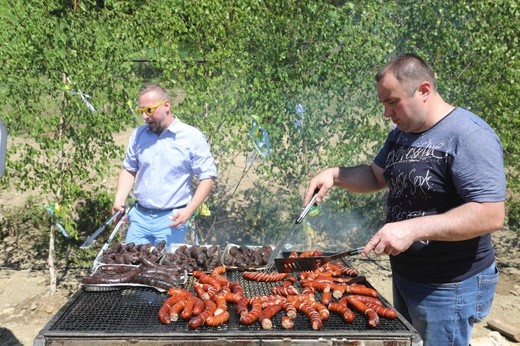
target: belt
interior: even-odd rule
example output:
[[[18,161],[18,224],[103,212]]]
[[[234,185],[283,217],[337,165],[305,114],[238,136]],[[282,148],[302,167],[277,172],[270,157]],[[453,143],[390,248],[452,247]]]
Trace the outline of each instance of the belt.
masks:
[[[136,206],[140,211],[150,213],[154,213],[169,212],[178,209],[186,208],[187,204],[182,205],[171,208],[163,209],[149,208],[145,207],[137,203]]]

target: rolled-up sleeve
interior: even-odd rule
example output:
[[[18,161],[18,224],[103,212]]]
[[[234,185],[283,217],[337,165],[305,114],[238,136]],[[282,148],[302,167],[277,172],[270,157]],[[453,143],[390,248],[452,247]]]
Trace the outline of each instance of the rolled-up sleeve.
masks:
[[[194,174],[197,175],[200,180],[207,179],[216,179],[218,176],[216,167],[213,156],[211,152],[210,147],[205,137],[201,132],[194,138],[192,154],[192,169]]]

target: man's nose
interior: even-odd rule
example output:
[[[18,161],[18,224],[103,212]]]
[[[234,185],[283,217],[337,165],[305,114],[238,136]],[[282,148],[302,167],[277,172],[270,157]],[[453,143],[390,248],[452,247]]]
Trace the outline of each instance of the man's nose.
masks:
[[[393,114],[393,110],[389,107],[385,106],[384,109],[384,117],[389,118]]]

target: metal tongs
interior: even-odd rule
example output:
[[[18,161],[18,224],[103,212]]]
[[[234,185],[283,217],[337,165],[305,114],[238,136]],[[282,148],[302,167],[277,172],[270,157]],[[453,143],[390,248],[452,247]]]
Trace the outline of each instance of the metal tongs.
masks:
[[[287,241],[292,235],[298,226],[304,219],[311,209],[316,203],[317,194],[315,194],[296,220],[295,221],[295,225],[287,235],[280,241],[278,243],[275,248],[272,252],[266,267],[265,271],[271,271],[276,258],[281,252],[282,248]]]
[[[278,272],[283,272],[288,273],[298,271],[311,271],[317,269],[324,264],[343,257],[356,255],[360,254],[364,247],[359,247],[357,248],[327,256],[319,256],[297,257],[291,257],[275,259],[276,268]]]
[[[123,211],[119,210],[118,210],[108,219],[91,235],[90,235],[80,247],[80,249],[85,249],[89,248],[94,244],[94,240],[98,237],[111,222],[120,215]]]
[[[134,206],[129,207],[125,206],[121,216],[109,237],[99,252],[91,268],[91,271],[94,272],[99,264],[98,260],[97,259],[109,248],[110,244],[115,237],[117,233],[121,227],[125,222],[125,214],[128,214],[130,211]]]

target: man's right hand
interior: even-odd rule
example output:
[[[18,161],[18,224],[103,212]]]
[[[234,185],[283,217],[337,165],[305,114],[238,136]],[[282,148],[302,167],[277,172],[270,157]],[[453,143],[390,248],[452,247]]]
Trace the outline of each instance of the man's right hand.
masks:
[[[125,206],[126,205],[115,202],[112,208],[112,213],[116,213],[117,211],[121,211],[122,213],[121,215],[124,217],[126,217],[126,214],[124,214],[125,208]],[[115,218],[113,222],[115,223],[119,221],[121,217],[120,215],[119,217]]]
[[[309,182],[309,186],[305,194],[304,201],[304,206],[308,206],[307,205],[315,194],[317,195],[316,201],[319,205],[323,199],[330,188],[334,185],[334,181],[338,173],[339,168],[328,168],[318,174]]]

